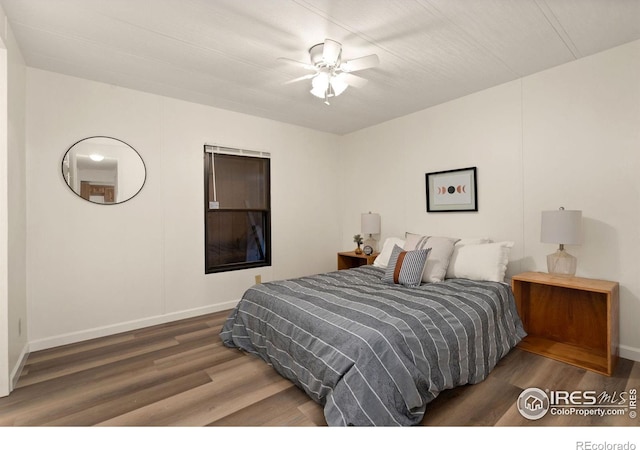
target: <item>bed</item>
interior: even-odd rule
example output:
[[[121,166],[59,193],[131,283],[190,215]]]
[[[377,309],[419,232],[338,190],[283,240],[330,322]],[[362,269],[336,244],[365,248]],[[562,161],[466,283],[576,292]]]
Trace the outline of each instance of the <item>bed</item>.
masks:
[[[259,357],[306,392],[310,397],[322,405],[327,423],[333,426],[399,426],[419,424],[427,406],[443,390],[483,381],[495,366],[525,335],[509,285],[503,282],[456,278],[410,286],[383,281],[388,269],[374,266],[363,267],[256,285],[247,290],[221,329],[221,338],[226,346],[239,348]]]

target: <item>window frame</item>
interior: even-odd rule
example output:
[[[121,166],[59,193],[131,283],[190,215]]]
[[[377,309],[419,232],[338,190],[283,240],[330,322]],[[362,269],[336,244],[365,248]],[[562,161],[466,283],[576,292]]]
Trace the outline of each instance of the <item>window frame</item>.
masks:
[[[204,256],[205,274],[225,272],[271,266],[271,153],[204,144],[204,235],[205,239],[204,248]],[[258,158],[266,160],[266,178],[264,187],[266,192],[266,208],[211,208],[210,202],[214,200],[209,198],[210,194],[209,185],[212,174],[212,161],[216,154],[252,158]],[[210,265],[208,259],[209,232],[208,215],[213,212],[227,213],[232,212],[258,212],[263,214],[264,227],[263,231],[265,259],[257,261],[246,261],[239,263],[232,263],[217,265]]]

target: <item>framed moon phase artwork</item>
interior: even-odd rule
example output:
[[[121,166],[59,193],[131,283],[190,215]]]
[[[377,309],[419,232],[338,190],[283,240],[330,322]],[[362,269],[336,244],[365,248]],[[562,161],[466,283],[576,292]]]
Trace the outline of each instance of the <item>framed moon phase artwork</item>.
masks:
[[[425,174],[426,186],[426,190],[427,212],[447,212],[478,211],[476,166],[467,168],[428,173]]]

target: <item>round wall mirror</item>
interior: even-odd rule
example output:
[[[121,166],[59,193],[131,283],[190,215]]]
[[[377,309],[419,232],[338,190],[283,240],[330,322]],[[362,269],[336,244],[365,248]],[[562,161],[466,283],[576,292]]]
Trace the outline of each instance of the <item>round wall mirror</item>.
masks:
[[[137,151],[126,143],[116,138],[101,136],[96,136],[83,139],[72,145],[65,154],[62,161],[62,172],[64,180],[73,192],[87,201],[98,204],[116,204],[125,202],[138,194],[144,185],[146,178],[146,170],[143,160]]]

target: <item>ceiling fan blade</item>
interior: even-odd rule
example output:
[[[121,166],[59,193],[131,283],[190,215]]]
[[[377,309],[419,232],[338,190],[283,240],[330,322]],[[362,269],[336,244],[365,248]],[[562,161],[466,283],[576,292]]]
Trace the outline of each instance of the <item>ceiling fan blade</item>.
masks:
[[[365,79],[356,75],[355,75],[348,73],[342,73],[341,75],[346,83],[357,88],[360,88],[364,86],[369,82]]]
[[[302,62],[288,58],[280,57],[277,60],[298,66],[304,68],[308,70],[316,70],[315,66],[311,64]]]
[[[341,52],[341,45],[339,42],[329,39],[325,39],[323,49],[323,60],[325,64],[330,65],[334,65],[338,62]]]
[[[346,61],[341,64],[340,69],[345,72],[353,72],[370,68],[375,67],[379,64],[379,59],[376,54],[372,54],[367,56],[361,57]]]
[[[312,73],[314,74],[309,74],[290,80],[282,84],[290,84],[301,81],[310,79],[316,76],[318,74],[316,73]]]

